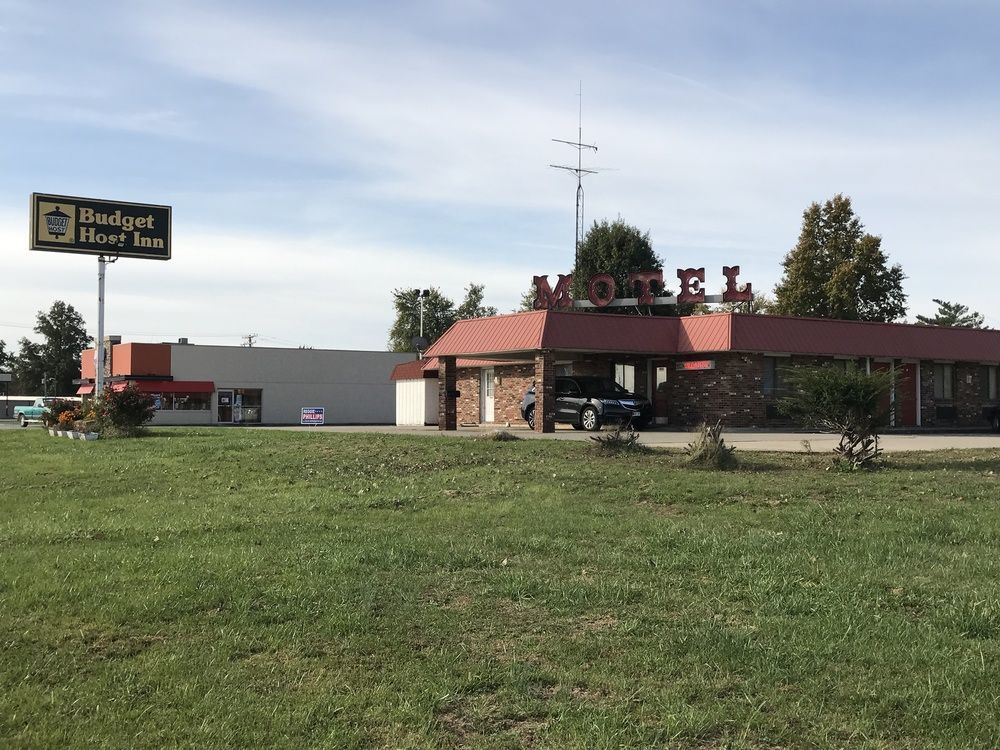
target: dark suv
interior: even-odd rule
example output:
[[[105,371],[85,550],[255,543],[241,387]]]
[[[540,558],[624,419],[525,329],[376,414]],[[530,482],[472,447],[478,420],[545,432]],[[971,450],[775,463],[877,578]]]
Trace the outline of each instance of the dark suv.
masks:
[[[615,382],[607,378],[588,376],[573,376],[555,378],[556,423],[570,423],[576,429],[599,430],[604,423],[627,422],[631,420],[632,426],[639,430],[649,425],[652,419],[652,404],[645,398],[631,393]],[[535,425],[535,388],[533,385],[524,396],[520,408],[522,416],[533,430]]]

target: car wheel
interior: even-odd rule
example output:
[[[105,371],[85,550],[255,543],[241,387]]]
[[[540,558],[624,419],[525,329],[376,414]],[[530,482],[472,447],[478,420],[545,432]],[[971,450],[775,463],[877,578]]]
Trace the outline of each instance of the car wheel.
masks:
[[[996,432],[1000,432],[1000,412],[998,412],[993,414],[992,421],[992,429]]]
[[[580,424],[582,428],[588,431],[596,431],[600,429],[601,425],[600,419],[595,408],[591,406],[587,406],[581,411]]]
[[[27,427],[28,423],[28,421],[23,413],[19,416],[19,423],[22,428],[23,428]]]
[[[526,410],[525,418],[530,430],[535,430],[535,410],[533,405]]]
[[[637,431],[645,430],[649,425],[651,420],[645,419],[640,419],[638,420],[633,420],[632,425],[633,429]]]

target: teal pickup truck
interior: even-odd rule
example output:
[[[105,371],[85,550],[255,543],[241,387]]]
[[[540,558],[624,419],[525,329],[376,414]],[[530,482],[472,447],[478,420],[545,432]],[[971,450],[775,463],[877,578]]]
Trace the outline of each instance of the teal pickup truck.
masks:
[[[47,411],[49,405],[56,401],[63,400],[53,397],[47,397],[43,398],[37,398],[31,406],[15,406],[13,412],[13,416],[22,427],[26,427],[31,422],[42,422],[44,413]]]

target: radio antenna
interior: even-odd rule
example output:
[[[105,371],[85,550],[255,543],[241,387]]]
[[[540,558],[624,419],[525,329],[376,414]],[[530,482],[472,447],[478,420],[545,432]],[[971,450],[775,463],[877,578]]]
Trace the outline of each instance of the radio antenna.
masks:
[[[559,139],[552,139],[552,141],[572,146],[578,151],[578,159],[576,167],[564,165],[550,164],[550,167],[567,171],[576,175],[577,179],[576,204],[576,211],[574,272],[579,264],[579,252],[580,244],[584,230],[584,192],[582,184],[582,176],[589,174],[596,174],[598,170],[582,168],[582,153],[586,150],[591,150],[596,153],[598,149],[596,145],[583,143],[582,134],[582,82],[581,80],[579,92],[578,137],[576,141],[571,141]]]

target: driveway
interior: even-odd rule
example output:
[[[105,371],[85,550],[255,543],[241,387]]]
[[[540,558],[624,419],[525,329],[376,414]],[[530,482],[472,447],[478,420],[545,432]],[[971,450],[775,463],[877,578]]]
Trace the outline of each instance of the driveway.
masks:
[[[406,434],[451,437],[474,437],[499,429],[508,431],[519,437],[529,439],[588,440],[591,434],[560,425],[554,433],[542,435],[523,427],[461,427],[455,432],[440,431],[435,427],[357,426],[331,426],[303,427],[294,426],[266,428],[271,429],[357,433]],[[724,432],[725,442],[742,450],[797,452],[830,452],[838,443],[837,437],[827,433],[785,432],[756,430],[732,430]],[[880,445],[886,452],[917,451],[931,451],[968,448],[1000,448],[1000,433],[968,433],[888,434],[881,437]],[[683,449],[697,436],[694,432],[660,429],[653,429],[640,433],[640,442],[649,446]]]

